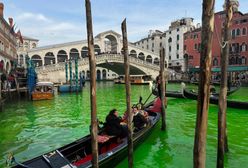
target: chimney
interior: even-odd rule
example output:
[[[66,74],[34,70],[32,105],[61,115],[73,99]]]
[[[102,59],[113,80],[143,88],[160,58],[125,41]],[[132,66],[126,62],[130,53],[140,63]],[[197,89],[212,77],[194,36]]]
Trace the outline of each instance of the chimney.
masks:
[[[8,18],[9,20],[9,24],[12,29],[13,26],[13,18]]]
[[[1,17],[5,16],[3,15],[4,9],[4,4],[2,3],[0,3],[0,17]]]

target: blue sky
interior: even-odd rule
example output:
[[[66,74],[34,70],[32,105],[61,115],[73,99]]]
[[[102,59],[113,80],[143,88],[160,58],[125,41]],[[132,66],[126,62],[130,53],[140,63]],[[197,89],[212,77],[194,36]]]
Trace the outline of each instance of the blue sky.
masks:
[[[127,19],[128,38],[132,43],[147,36],[150,29],[157,29],[163,31],[167,30],[171,21],[185,17],[193,17],[195,24],[201,22],[202,6],[202,0],[91,0],[93,20],[93,28],[94,36],[101,32],[109,30],[113,30],[121,34],[121,29],[120,25],[125,16]],[[39,39],[39,46],[61,43],[79,40],[86,39],[86,24],[84,0],[2,0],[5,6],[4,14],[5,20],[9,17],[13,17],[18,29],[21,29],[22,34],[31,37]],[[247,14],[248,0],[240,0],[240,11]],[[216,0],[215,9],[216,12],[220,11],[225,0]]]

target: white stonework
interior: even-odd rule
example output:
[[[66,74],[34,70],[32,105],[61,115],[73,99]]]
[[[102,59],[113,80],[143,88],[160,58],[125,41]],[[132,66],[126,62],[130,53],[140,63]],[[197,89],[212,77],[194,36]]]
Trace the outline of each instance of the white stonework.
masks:
[[[17,59],[18,65],[23,66],[25,67],[26,65],[26,61],[25,59],[28,54],[27,53],[28,50],[35,48],[38,46],[38,41],[40,40],[32,38],[25,36],[23,36],[23,42],[22,44],[19,38],[17,38],[18,50],[17,48],[18,61]]]

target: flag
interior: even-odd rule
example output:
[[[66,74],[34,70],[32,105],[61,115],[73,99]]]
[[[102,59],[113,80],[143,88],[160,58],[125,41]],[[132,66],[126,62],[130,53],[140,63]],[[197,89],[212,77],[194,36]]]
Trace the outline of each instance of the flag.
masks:
[[[22,44],[23,44],[23,38],[21,34],[21,31],[19,30],[18,29],[17,36]]]
[[[10,32],[11,33],[15,34],[15,24],[11,27]]]

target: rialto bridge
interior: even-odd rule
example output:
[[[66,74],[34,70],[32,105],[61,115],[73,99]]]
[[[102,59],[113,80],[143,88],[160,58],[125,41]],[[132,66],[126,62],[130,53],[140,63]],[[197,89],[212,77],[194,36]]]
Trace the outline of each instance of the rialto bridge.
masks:
[[[36,67],[36,71],[38,75],[39,80],[48,80],[54,82],[65,82],[65,62],[69,60],[73,60],[78,59],[78,71],[82,73],[86,78],[89,78],[89,66],[87,40],[78,41],[60,44],[51,45],[47,46],[34,48],[28,51],[28,56],[34,63]],[[96,58],[97,72],[97,79],[112,79],[116,77],[121,74],[124,74],[124,61],[122,47],[122,39],[121,35],[111,30],[98,34],[94,39],[94,46]],[[153,78],[158,75],[159,69],[159,56],[152,52],[136,46],[130,43],[128,45],[130,60],[130,74],[143,74],[152,75]],[[167,66],[167,61],[165,61],[165,65]],[[73,69],[75,67],[73,63]]]

